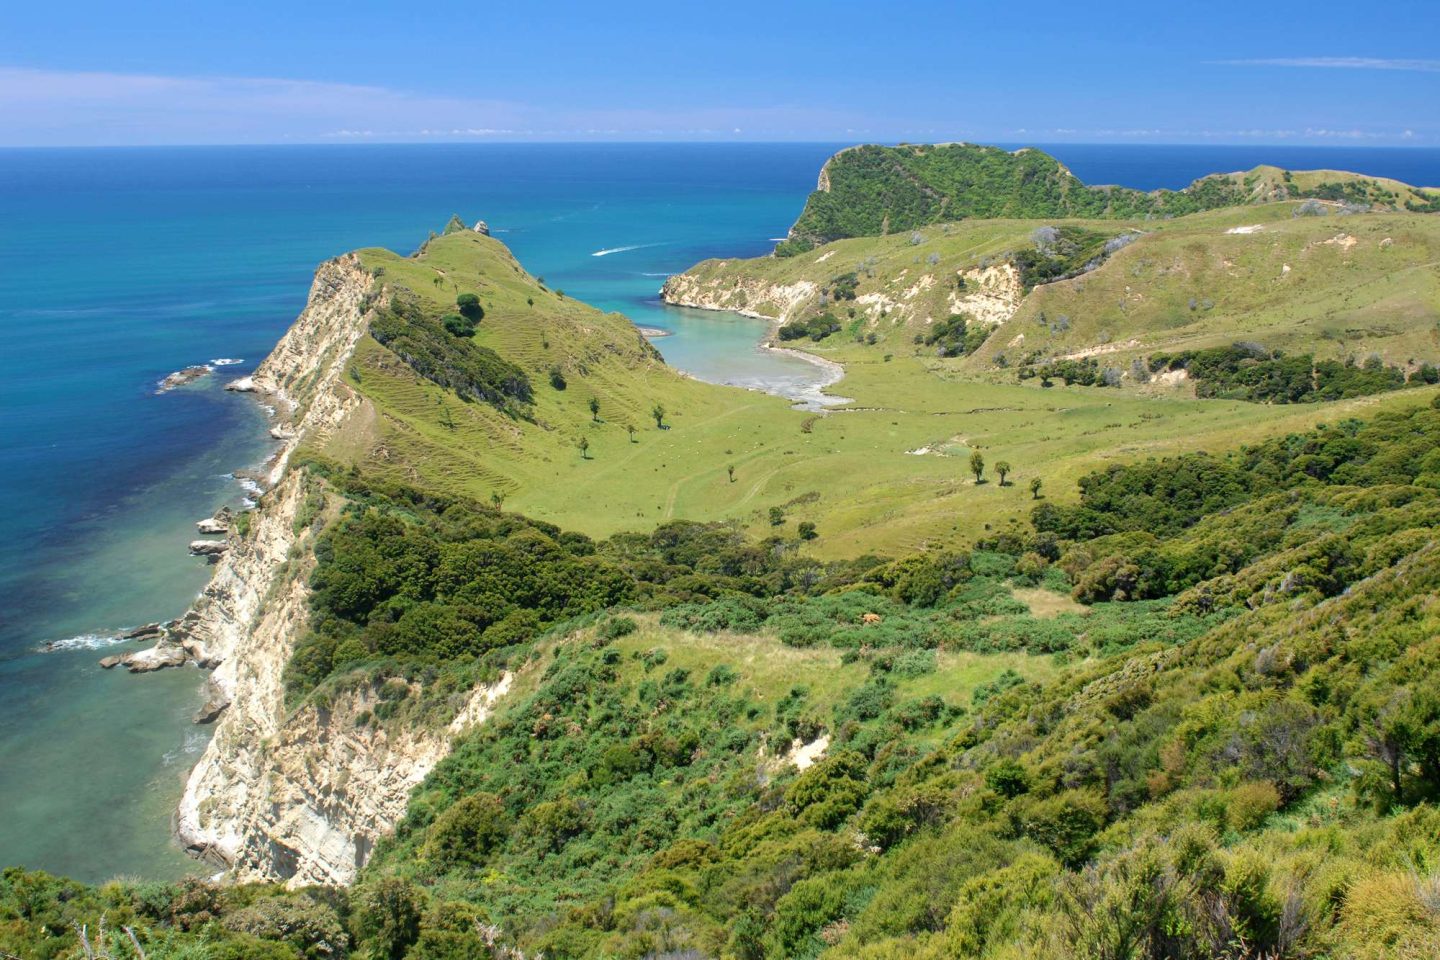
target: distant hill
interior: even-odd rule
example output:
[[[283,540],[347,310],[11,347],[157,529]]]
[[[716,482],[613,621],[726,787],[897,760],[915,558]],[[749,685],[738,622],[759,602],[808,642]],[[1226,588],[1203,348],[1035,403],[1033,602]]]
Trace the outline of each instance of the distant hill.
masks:
[[[859,146],[840,151],[828,160],[800,216],[776,251],[779,256],[793,255],[837,239],[885,235],[939,223],[971,219],[1016,218],[1142,219],[1183,215],[1213,209],[1293,199],[1308,199],[1380,209],[1440,212],[1440,193],[1389,180],[1336,171],[1295,172],[1264,165],[1245,172],[1209,175],[1178,191],[1162,190],[1147,192],[1120,186],[1087,186],[1053,156],[1032,148],[1011,151],[972,144],[937,145]]]

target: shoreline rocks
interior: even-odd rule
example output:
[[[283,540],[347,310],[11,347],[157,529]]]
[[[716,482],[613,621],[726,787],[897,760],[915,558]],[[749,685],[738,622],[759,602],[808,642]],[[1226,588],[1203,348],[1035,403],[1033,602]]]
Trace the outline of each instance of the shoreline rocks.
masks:
[[[166,630],[175,624],[175,620],[162,622],[152,622],[122,633],[120,636],[122,640],[145,641],[156,640],[164,636]]]
[[[227,507],[223,507],[211,517],[196,522],[197,531],[202,534],[213,535],[222,535],[227,534],[233,521],[233,512]]]
[[[156,391],[157,394],[162,394],[187,385],[206,376],[212,372],[213,368],[207,365],[195,365],[171,373],[161,380]]]
[[[188,549],[191,555],[204,557],[213,562],[219,558],[229,547],[228,542],[223,540],[195,540],[190,542]]]
[[[207,679],[205,687],[207,698],[205,703],[197,710],[192,719],[195,725],[206,725],[215,722],[223,712],[230,704],[230,699],[215,683]]]
[[[108,670],[118,666],[124,666],[128,672],[138,674],[183,665],[190,659],[182,644],[167,636],[153,646],[145,649],[127,654],[107,656],[98,662],[101,667]]]

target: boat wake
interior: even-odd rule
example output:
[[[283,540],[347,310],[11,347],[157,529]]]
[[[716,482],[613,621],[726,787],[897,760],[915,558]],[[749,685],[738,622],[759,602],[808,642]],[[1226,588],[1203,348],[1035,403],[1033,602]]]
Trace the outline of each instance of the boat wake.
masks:
[[[663,245],[660,243],[650,243],[646,244],[640,244],[601,249],[592,253],[591,257],[601,257],[619,253],[660,246]]]

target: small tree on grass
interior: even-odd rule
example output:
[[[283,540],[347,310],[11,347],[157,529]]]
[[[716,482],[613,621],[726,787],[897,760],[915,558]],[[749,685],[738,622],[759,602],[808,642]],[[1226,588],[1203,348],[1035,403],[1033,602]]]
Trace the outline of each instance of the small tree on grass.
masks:
[[[727,471],[729,482],[733,483],[735,478],[735,468],[733,464],[727,466]]]
[[[800,539],[808,541],[815,539],[818,536],[815,523],[808,521],[803,521],[798,526],[797,531]]]
[[[977,485],[983,483],[983,474],[985,466],[985,462],[981,453],[977,450],[971,452],[969,460],[969,466],[970,470],[975,476],[975,481]]]
[[[633,424],[629,424],[626,429],[629,436],[630,442],[635,443],[636,441],[635,437],[637,430]]]
[[[1033,499],[1037,500],[1041,498],[1040,491],[1043,484],[1041,477],[1033,477],[1029,484],[1029,488]]]
[[[581,437],[577,445],[581,453],[583,459],[589,459],[588,451],[590,447],[590,443],[587,437]]]
[[[1011,471],[1011,465],[1006,461],[997,461],[994,468],[999,477],[999,485],[1003,487],[1007,484],[1006,478]]]
[[[657,403],[652,407],[651,416],[655,421],[658,429],[664,429],[664,419],[666,415],[666,410],[663,404]]]
[[[778,506],[774,506],[769,509],[768,513],[770,525],[779,527],[785,523],[784,509]]]
[[[592,421],[598,423],[599,421],[598,415],[600,407],[600,403],[597,397],[592,397],[588,404],[592,417]]]
[[[491,492],[490,498],[492,505],[497,512],[502,510],[507,495],[498,489]]]
[[[456,305],[461,315],[474,324],[478,324],[484,318],[484,311],[477,294],[468,292],[459,294],[456,299]]]

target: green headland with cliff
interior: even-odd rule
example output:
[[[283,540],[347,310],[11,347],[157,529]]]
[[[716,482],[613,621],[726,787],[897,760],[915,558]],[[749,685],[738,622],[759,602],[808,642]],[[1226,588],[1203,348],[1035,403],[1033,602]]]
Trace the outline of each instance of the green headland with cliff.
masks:
[[[306,312],[248,386],[273,396],[285,451],[255,512],[234,518],[212,590],[167,641],[216,673],[218,729],[179,815],[181,839],[227,879],[89,886],[16,868],[0,873],[0,952],[18,957],[280,958],[663,957],[1429,957],[1440,948],[1440,371],[1440,223],[1436,192],[1348,174],[1259,168],[1156,194],[1083,185],[1044,153],[954,145],[853,148],[836,156],[776,256],[704,262],[665,283],[667,301],[771,318],[776,344],[844,367],[830,406],[796,409],[777,397],[699,382],[668,368],[628,319],[580,304],[529,274],[498,240],[457,221],[409,255],[366,249],[322,266]]]

